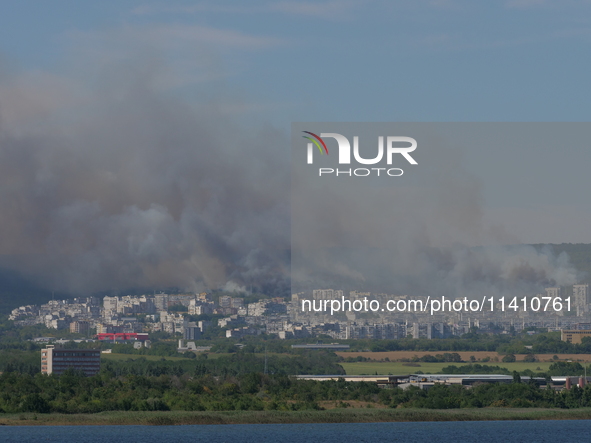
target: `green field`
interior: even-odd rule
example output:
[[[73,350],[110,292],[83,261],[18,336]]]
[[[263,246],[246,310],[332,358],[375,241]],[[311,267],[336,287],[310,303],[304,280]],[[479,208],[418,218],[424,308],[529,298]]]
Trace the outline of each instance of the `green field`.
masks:
[[[421,366],[407,366],[402,362],[361,362],[345,363],[343,362],[339,364],[345,369],[347,375],[388,375],[386,374],[401,375],[415,373],[419,371],[426,374],[431,373],[438,373],[442,371],[444,367],[452,365],[461,366],[469,363],[423,363],[425,362],[414,363]],[[552,363],[548,362],[535,362],[531,363],[523,362],[506,363],[500,362],[479,363],[479,364],[504,367],[511,371],[523,371],[527,369],[537,372],[547,371]],[[126,354],[101,354],[101,359],[122,361],[133,360],[144,358],[149,361],[157,361],[166,360],[171,361],[188,360],[184,357],[165,357],[150,355]],[[231,354],[221,354],[209,353],[208,358],[217,358]],[[264,358],[264,354],[255,354],[259,357]],[[268,356],[276,355],[269,353]]]
[[[132,354],[110,353],[101,354],[101,358],[107,360],[115,360],[119,361],[136,360],[142,358],[151,361],[159,361],[163,359],[172,361],[185,360],[189,360],[185,357],[180,356],[170,356],[162,357],[164,356],[146,355]],[[207,353],[207,359],[213,359],[230,356],[233,354],[225,353]],[[267,353],[268,357],[275,356],[286,356],[297,357],[297,355],[291,354],[285,354]],[[265,358],[265,353],[256,353],[255,356],[259,358]],[[197,356],[201,355],[199,352]]]
[[[122,361],[133,360],[137,360],[143,358],[149,361],[155,361],[168,360],[173,361],[184,360],[188,360],[184,357],[172,357],[166,356],[166,357],[151,355],[125,354],[111,353],[101,353],[101,359],[110,360]]]
[[[222,357],[227,357],[233,355],[232,353],[216,353],[208,352],[207,354],[207,358],[210,359],[214,359]],[[275,356],[281,356],[285,357],[286,356],[295,358],[299,356],[297,354],[279,353],[272,353],[270,352],[266,354],[268,357]],[[258,358],[263,358],[265,357],[265,353],[255,353],[251,355],[253,355],[257,357]]]
[[[415,373],[419,371],[426,374],[431,373],[437,373],[442,372],[443,368],[452,365],[461,366],[469,363],[425,363],[421,362],[415,363],[421,366],[404,366],[404,362],[355,362],[353,363],[339,363],[345,370],[347,375],[375,375],[373,374],[384,375],[390,374],[397,375],[403,375]],[[535,372],[540,372],[547,371],[552,363],[548,362],[535,362],[531,363],[523,362],[506,363],[500,362],[491,362],[487,363],[478,363],[484,365],[497,366],[506,368],[510,371],[522,371],[529,369]]]

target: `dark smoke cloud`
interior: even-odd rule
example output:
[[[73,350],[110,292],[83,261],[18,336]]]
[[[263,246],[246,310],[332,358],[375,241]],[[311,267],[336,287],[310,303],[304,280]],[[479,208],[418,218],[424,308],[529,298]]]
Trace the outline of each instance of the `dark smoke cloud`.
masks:
[[[224,287],[231,289],[255,289],[284,294],[289,285],[290,243],[289,141],[284,133],[239,117],[229,118],[222,99],[203,85],[196,88],[209,98],[196,104],[162,87],[170,74],[167,64],[147,53],[125,61],[94,62],[93,79],[82,81],[56,75],[0,71],[0,266],[20,271],[46,287],[80,293],[127,288],[178,287],[197,290]],[[489,226],[484,219],[479,179],[461,166],[462,154],[456,148],[429,151],[423,146],[441,142],[434,136],[415,153],[419,162],[416,177],[389,187],[380,182],[365,190],[344,179],[335,189],[317,182],[303,183],[295,194],[293,210],[298,227],[293,234],[296,265],[292,276],[299,287],[346,287],[393,293],[475,295],[539,291],[545,286],[573,284],[579,279],[567,258],[528,247],[505,247],[501,245],[520,242],[501,226]]]
[[[99,68],[96,82],[81,84],[51,75],[5,74],[0,77],[0,265],[21,272],[51,288],[81,293],[132,287],[178,287],[197,290],[227,287],[231,289],[287,287],[289,243],[288,156],[286,135],[270,127],[253,129],[221,112],[215,99],[196,107],[154,85],[162,67],[150,62],[141,66],[119,62]]]

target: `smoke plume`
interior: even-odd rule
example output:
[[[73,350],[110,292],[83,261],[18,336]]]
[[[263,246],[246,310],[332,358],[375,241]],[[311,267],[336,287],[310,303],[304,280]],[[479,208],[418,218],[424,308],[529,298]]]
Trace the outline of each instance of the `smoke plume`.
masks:
[[[564,254],[556,257],[549,248],[540,249],[520,244],[507,227],[491,225],[484,215],[483,193],[477,171],[466,167],[463,160],[467,149],[484,149],[483,140],[494,145],[498,134],[509,134],[524,141],[523,149],[536,149],[527,145],[528,136],[535,128],[496,124],[413,123],[409,124],[355,123],[295,124],[292,133],[294,149],[292,209],[292,283],[294,292],[316,288],[354,289],[390,294],[468,296],[534,295],[551,286],[565,286],[577,283],[581,277]],[[397,165],[405,169],[402,177],[375,176],[319,175],[318,167],[336,168],[337,145],[333,140],[327,138],[329,155],[315,157],[313,166],[304,161],[306,141],[299,140],[304,129],[315,133],[334,132],[350,137],[358,136],[365,158],[375,158],[377,135],[414,135],[420,142],[413,155],[419,163],[414,166],[403,160]],[[356,165],[337,165],[343,171]]]
[[[357,180],[303,181],[294,175],[293,205],[290,209],[289,139],[283,132],[242,117],[230,117],[213,91],[204,100],[183,99],[180,87],[172,91],[162,87],[169,73],[166,62],[141,55],[125,61],[94,62],[93,78],[83,80],[57,75],[0,70],[0,266],[20,272],[47,288],[80,293],[129,288],[177,287],[195,290],[225,288],[229,290],[256,289],[285,295],[292,277],[296,288],[334,287],[420,295],[475,295],[539,291],[545,286],[574,284],[579,277],[566,258],[525,246],[507,247],[502,245],[520,243],[503,226],[490,226],[483,217],[483,200],[477,173],[462,166],[462,153],[428,128],[416,153],[418,167],[409,169],[403,180],[373,182],[369,187],[360,187]],[[290,240],[290,212],[293,216],[294,231]],[[290,249],[295,265],[290,276]],[[345,133],[350,125],[334,131]]]
[[[287,288],[289,248],[288,154],[285,134],[260,124],[254,129],[222,112],[215,99],[196,106],[163,89],[156,80],[165,67],[150,62],[139,66],[129,62],[98,67],[96,82],[80,82],[47,74],[32,74],[4,71],[0,76],[0,266],[19,271],[49,288],[79,293],[134,287],[178,287],[196,290],[221,288]]]

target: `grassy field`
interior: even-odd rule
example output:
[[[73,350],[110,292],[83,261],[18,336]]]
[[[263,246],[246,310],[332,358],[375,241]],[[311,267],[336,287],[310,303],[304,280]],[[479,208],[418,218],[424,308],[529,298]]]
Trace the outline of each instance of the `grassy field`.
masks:
[[[417,409],[335,409],[322,411],[296,411],[292,412],[276,411],[187,412],[183,411],[159,412],[127,412],[117,411],[92,414],[6,414],[0,415],[0,425],[163,425],[216,424],[326,423],[361,423],[384,422],[438,421],[526,420],[539,420],[550,419],[554,420],[591,419],[591,409],[587,408],[566,410],[562,409],[522,409],[500,408],[484,408],[482,409],[459,409],[439,410]]]
[[[390,362],[368,361],[370,362],[339,363],[345,370],[347,375],[363,375],[372,374],[385,375],[389,374],[398,375],[404,375],[414,373],[420,371],[426,374],[441,372],[444,367],[452,365],[461,366],[469,363],[412,363],[421,366],[405,366],[403,362]],[[509,363],[497,362],[479,363],[478,364],[504,367],[511,371],[521,371],[529,369],[535,372],[540,372],[548,370],[551,362],[536,362],[532,363],[520,362]]]
[[[292,357],[297,358],[298,356],[297,354],[283,353],[274,353],[268,352],[267,355],[268,357],[275,356],[288,357]],[[222,357],[223,356],[230,356],[234,354],[228,353],[213,353],[209,352],[211,353],[207,353],[209,359],[213,359]],[[262,352],[264,353],[256,353],[252,354],[259,358],[264,358],[266,353]]]
[[[101,359],[108,360],[117,360],[122,361],[120,360],[126,361],[130,359],[135,360],[142,358],[151,361],[161,361],[162,359],[174,361],[183,360],[188,360],[184,357],[166,357],[150,355],[127,354],[107,353],[101,353]]]
[[[362,352],[349,351],[347,352],[337,352],[336,354],[344,358],[351,357],[355,358],[359,356],[366,358],[370,360],[382,361],[387,358],[391,361],[398,361],[404,359],[411,359],[414,357],[421,357],[427,355],[443,354],[445,352],[451,353],[455,351],[397,351],[375,352],[366,351]],[[457,351],[463,361],[469,361],[471,356],[475,356],[476,360],[481,360],[487,358],[491,360],[488,364],[496,364],[501,361],[504,355],[495,352],[475,351]],[[557,354],[558,360],[565,361],[591,362],[591,354]],[[537,360],[541,362],[551,362],[554,358],[554,354],[536,354]],[[521,361],[527,356],[523,354],[515,354],[516,360]]]
[[[348,375],[371,375],[375,374],[382,375],[392,374],[397,375],[402,375],[414,373],[418,371],[425,373],[436,373],[441,372],[444,367],[451,365],[461,366],[469,363],[427,363],[421,362],[412,364],[421,366],[409,366],[402,362],[366,361],[367,362],[340,363],[343,367]],[[535,372],[547,371],[552,362],[535,362],[531,363],[520,361],[512,363],[492,362],[475,362],[483,365],[498,366],[506,368],[510,371],[522,371],[529,369]],[[142,358],[151,361],[160,361],[163,359],[171,361],[188,360],[184,357],[165,357],[149,355],[125,354],[114,354],[101,354],[101,358],[105,360],[113,360],[126,361],[130,359],[135,360]],[[208,353],[208,358],[213,359],[223,356],[227,356],[232,354],[222,354]],[[259,357],[264,357],[264,354],[255,354]],[[295,357],[298,355],[280,354]],[[268,353],[269,356],[277,354]]]
[[[113,353],[108,353],[104,354],[101,354],[101,358],[108,360],[120,360],[127,361],[128,359],[135,360],[142,358],[151,361],[159,361],[163,359],[172,361],[185,360],[189,360],[185,357],[178,356],[166,356],[166,357],[150,355],[127,354]],[[207,359],[213,359],[230,356],[233,354],[227,353],[207,353]],[[286,356],[295,357],[293,358],[299,357],[295,354],[282,354],[268,353],[269,357],[275,355]],[[253,354],[260,358],[264,358],[265,354],[263,353],[257,353]],[[198,357],[201,354],[197,354]]]

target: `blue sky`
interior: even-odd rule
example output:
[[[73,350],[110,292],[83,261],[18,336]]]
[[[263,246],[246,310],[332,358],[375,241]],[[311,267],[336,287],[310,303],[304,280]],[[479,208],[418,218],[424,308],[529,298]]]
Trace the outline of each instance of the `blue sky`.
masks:
[[[374,121],[589,121],[591,90],[586,84],[590,75],[591,1],[515,0],[480,2],[458,0],[406,1],[343,1],[315,2],[277,1],[229,2],[169,2],[115,1],[5,2],[0,19],[0,51],[21,69],[61,72],[74,51],[105,56],[118,48],[151,45],[176,69],[177,82],[170,81],[170,88],[203,99],[203,89],[226,91],[227,106],[283,126],[294,120]],[[240,96],[240,103],[232,103],[231,96]]]

